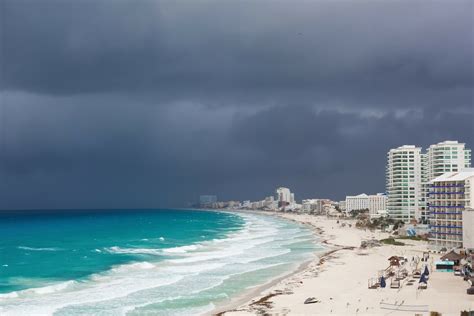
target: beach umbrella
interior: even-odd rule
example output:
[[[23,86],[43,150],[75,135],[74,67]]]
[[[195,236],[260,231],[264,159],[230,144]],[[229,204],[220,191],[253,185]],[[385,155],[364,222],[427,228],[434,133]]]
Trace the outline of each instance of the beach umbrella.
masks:
[[[383,275],[380,279],[380,286],[383,288],[387,287],[386,286],[386,282],[384,277]]]
[[[423,273],[420,278],[419,283],[427,283],[427,281],[424,273]]]
[[[429,271],[427,266],[426,265],[423,273],[424,274],[427,276],[429,275]]]

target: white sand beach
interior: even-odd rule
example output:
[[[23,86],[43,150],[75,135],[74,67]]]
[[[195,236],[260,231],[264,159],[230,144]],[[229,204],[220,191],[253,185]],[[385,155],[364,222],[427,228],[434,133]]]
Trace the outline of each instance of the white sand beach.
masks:
[[[327,247],[325,251],[300,271],[275,283],[244,304],[224,308],[218,311],[226,316],[263,314],[272,315],[355,315],[429,315],[430,310],[446,315],[460,315],[460,311],[474,310],[474,297],[465,294],[469,284],[461,278],[450,273],[431,270],[427,290],[418,290],[418,278],[414,279],[409,276],[402,281],[399,289],[390,288],[391,279],[387,279],[387,288],[368,289],[368,279],[377,278],[379,271],[386,269],[389,265],[389,256],[406,256],[410,262],[412,257],[421,257],[427,248],[427,243],[422,241],[402,240],[407,245],[401,246],[386,245],[364,249],[360,248],[361,241],[374,238],[379,240],[388,237],[388,233],[358,229],[354,225],[342,227],[342,222],[355,224],[355,221],[343,220],[338,225],[336,220],[316,216],[284,213],[277,215],[288,219],[312,225],[315,232]],[[433,268],[433,262],[439,258],[439,254],[430,254],[429,266]],[[316,297],[317,303],[303,304],[308,297]],[[408,281],[413,279],[411,286]]]

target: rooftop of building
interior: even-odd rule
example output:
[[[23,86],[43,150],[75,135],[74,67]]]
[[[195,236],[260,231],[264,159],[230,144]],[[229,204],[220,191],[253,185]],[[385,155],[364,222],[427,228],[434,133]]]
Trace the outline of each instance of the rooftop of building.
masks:
[[[414,145],[405,145],[395,148],[393,148],[389,150],[388,155],[392,153],[399,153],[405,151],[421,151],[422,148]]]
[[[432,180],[432,182],[456,181],[463,181],[471,177],[474,177],[474,168],[464,168],[457,172],[449,172],[445,173],[438,177]]]
[[[450,140],[447,140],[440,142],[436,144],[431,145],[430,147],[434,147],[440,145],[465,145],[464,143],[460,143],[457,141]]]
[[[396,148],[391,149],[393,150],[397,150],[410,149],[414,149],[419,148],[421,148],[416,146],[416,145],[403,145]]]
[[[368,197],[368,195],[364,193],[354,196],[346,196],[346,200],[348,198],[364,198]]]

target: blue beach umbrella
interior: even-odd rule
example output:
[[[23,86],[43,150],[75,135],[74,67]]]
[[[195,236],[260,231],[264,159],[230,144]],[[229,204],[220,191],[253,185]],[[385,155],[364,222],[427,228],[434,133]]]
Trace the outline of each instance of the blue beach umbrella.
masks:
[[[424,273],[423,273],[420,278],[419,283],[427,283],[426,277]]]
[[[384,277],[382,276],[380,279],[380,286],[383,288],[387,287],[386,286],[386,282]]]
[[[426,265],[423,273],[424,274],[427,276],[429,275],[429,271],[427,267]]]

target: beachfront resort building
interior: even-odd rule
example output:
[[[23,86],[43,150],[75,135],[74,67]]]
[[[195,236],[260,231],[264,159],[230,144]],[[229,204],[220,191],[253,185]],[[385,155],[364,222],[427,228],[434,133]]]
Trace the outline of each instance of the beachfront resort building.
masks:
[[[346,202],[344,199],[343,201],[339,201],[339,202],[338,206],[341,211],[344,212],[346,211]]]
[[[422,155],[422,193],[420,206],[421,212],[421,218],[424,222],[429,219],[427,204],[430,185],[430,181],[448,172],[455,172],[471,166],[471,150],[465,148],[465,144],[457,141],[448,141],[450,140],[431,145],[428,149],[426,153]]]
[[[433,244],[436,248],[447,247],[445,248],[459,247],[463,246],[463,237],[472,239],[468,236],[472,236],[474,227],[470,223],[472,214],[465,210],[474,207],[474,168],[466,168],[458,171],[445,173],[430,182],[430,188],[428,196],[428,209],[430,213],[430,224],[431,228],[430,239]],[[466,211],[466,223],[463,223],[463,215]]]
[[[264,198],[264,200],[254,201],[253,202],[249,201],[245,201],[243,202],[241,207],[242,209],[261,210],[276,210],[277,208],[277,203],[272,195]]]
[[[346,200],[344,202],[344,206],[347,213],[354,211],[363,210],[369,210],[369,215],[372,217],[378,217],[386,211],[387,203],[387,196],[383,193],[379,193],[372,195],[368,195],[364,193],[354,196],[346,196]]]
[[[321,215],[322,214],[326,214],[332,204],[332,201],[327,199],[304,199],[306,200],[302,200],[302,203],[301,210],[306,213]]]
[[[437,144],[431,145],[426,152],[426,173],[428,182],[445,173],[459,171],[464,168],[470,168],[471,164],[471,150],[465,148],[465,144],[457,141],[444,141]]]
[[[306,199],[302,200],[302,212],[308,213],[311,214],[315,213],[316,209],[317,209],[319,200],[317,199]]]
[[[413,218],[417,219],[421,217],[420,212],[422,173],[421,148],[413,145],[405,145],[392,149],[387,153],[386,179],[386,191],[388,196],[387,203],[387,211],[389,216],[394,219],[408,222]]]
[[[294,204],[295,200],[294,199],[294,193],[291,193],[290,189],[285,187],[280,187],[276,189],[276,201],[278,202],[278,206],[280,207],[288,205]]]
[[[376,193],[378,194],[368,196],[368,204],[369,214],[371,218],[379,217],[384,215],[385,213],[386,215],[387,205],[387,196],[383,193]]]
[[[368,195],[364,193],[354,196],[346,196],[345,204],[346,208],[346,212],[349,213],[353,211],[360,210],[365,210],[369,208],[369,204]]]

